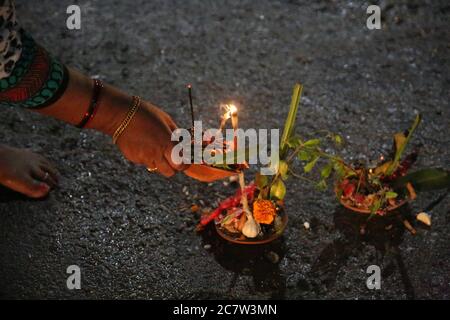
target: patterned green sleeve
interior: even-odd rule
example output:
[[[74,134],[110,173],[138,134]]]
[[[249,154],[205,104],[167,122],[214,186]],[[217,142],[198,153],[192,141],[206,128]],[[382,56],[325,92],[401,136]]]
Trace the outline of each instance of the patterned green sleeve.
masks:
[[[29,108],[41,108],[49,105],[58,99],[65,90],[67,83],[68,72],[65,66],[53,57],[44,49],[35,43],[31,36],[21,29],[20,36],[22,47],[22,51],[19,59],[15,64],[9,76],[5,77],[0,80],[0,104],[4,106],[17,106]]]

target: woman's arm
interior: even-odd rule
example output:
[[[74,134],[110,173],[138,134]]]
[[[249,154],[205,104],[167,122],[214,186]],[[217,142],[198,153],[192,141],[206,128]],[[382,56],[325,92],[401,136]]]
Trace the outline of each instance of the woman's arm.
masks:
[[[169,115],[147,101],[142,101],[135,117],[117,141],[117,145],[128,159],[135,163],[144,165],[149,168],[157,168],[158,172],[169,177],[179,170],[184,170],[185,174],[198,180],[208,182],[220,179],[233,175],[233,173],[201,165],[179,166],[174,164],[171,160],[171,152],[173,145],[171,134],[177,127]],[[88,107],[94,90],[92,80],[74,69],[68,68],[68,81],[66,89],[59,99],[45,108],[31,109],[41,114],[53,117],[68,123],[75,125],[80,122]],[[132,97],[116,88],[106,84],[100,94],[99,105],[93,118],[87,123],[86,127],[91,128],[112,136],[124,118],[132,103]]]
[[[0,17],[4,18],[0,28],[6,37],[0,45],[0,105],[21,106],[42,114],[50,116],[74,125],[79,124],[88,110],[95,90],[92,79],[73,69],[65,67],[62,63],[55,59],[43,48],[36,44],[30,36],[20,28],[15,20],[15,11],[12,0],[7,0],[0,10]],[[183,170],[188,175],[202,181],[211,181],[223,178],[233,174],[226,171],[212,168],[201,165],[177,166],[171,160],[171,151],[174,144],[171,140],[171,132],[176,129],[176,125],[169,115],[149,102],[141,101],[136,113],[116,142],[123,154],[132,162],[144,165],[148,168],[157,168],[158,172],[169,177],[179,170]],[[133,102],[133,98],[129,95],[110,85],[105,85],[99,94],[95,115],[85,126],[94,129],[111,136],[120,125],[126,116]]]
[[[79,124],[87,110],[91,101],[94,88],[93,82],[90,78],[71,68],[68,68],[68,81],[66,89],[59,99],[52,104],[43,108],[31,109],[39,113],[53,117],[68,123],[75,125]],[[100,93],[98,106],[94,117],[87,124],[85,127],[95,129],[111,136],[124,117],[132,103],[132,97],[112,86],[105,84]]]
[[[184,167],[176,166],[171,160],[170,155],[173,144],[171,140],[171,133],[177,127],[169,115],[146,101],[142,101],[135,116],[117,141],[117,145],[128,159],[135,163],[144,165],[150,168],[157,168],[158,172],[166,176],[170,176]],[[74,69],[68,68],[68,82],[64,93],[52,104],[43,108],[32,109],[38,113],[53,117],[74,125],[80,123],[91,102],[94,88],[92,80]],[[85,128],[91,128],[112,136],[123,120],[132,104],[132,97],[112,86],[105,84],[99,95],[99,100],[95,115],[87,124]]]

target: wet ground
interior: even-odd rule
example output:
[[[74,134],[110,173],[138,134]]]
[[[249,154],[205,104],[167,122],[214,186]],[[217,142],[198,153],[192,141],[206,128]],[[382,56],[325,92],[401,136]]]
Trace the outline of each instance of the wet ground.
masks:
[[[288,182],[287,208],[290,220],[283,238],[269,245],[258,247],[239,247],[223,242],[211,228],[198,235],[194,230],[200,216],[189,211],[190,205],[212,206],[216,198],[231,195],[234,189],[219,182],[207,186],[180,175],[168,180],[128,163],[106,137],[99,133],[80,130],[26,111],[6,109],[0,110],[0,141],[14,146],[29,147],[46,155],[57,164],[62,176],[60,186],[43,201],[29,200],[2,189],[0,196],[0,298],[108,298],[143,299],[170,298],[203,299],[211,298],[360,299],[450,299],[450,198],[443,193],[421,194],[418,200],[399,214],[409,217],[419,232],[414,236],[404,229],[401,219],[374,221],[361,236],[360,226],[364,218],[344,210],[336,202],[331,192],[320,193],[305,182],[293,179]],[[82,10],[82,30],[70,31],[65,28],[66,9],[73,1],[44,1],[35,6],[18,0],[19,19],[29,32],[64,62],[149,100],[167,110],[182,127],[189,124],[184,83],[193,82],[198,113],[204,121],[215,124],[218,120],[218,104],[226,99],[235,99],[241,104],[240,123],[244,128],[275,128],[283,126],[294,82],[302,82],[305,87],[297,130],[304,135],[323,129],[340,133],[348,140],[342,154],[349,160],[374,158],[390,148],[390,134],[408,127],[417,112],[422,112],[424,120],[416,133],[413,144],[422,145],[418,167],[433,166],[450,167],[449,48],[449,6],[447,1],[373,1],[381,6],[383,30],[366,29],[366,8],[369,2],[339,1],[98,1],[77,1]],[[71,291],[66,288],[66,268],[73,263],[81,267],[83,289]],[[368,290],[366,268],[375,263],[382,268],[381,290]],[[426,208],[432,216],[432,228],[423,228],[414,221],[414,214]],[[310,230],[304,229],[304,222],[310,222]]]

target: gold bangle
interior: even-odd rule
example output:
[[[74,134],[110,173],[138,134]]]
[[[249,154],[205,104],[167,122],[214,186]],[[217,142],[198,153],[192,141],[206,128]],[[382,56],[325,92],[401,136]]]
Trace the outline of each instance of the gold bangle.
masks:
[[[140,97],[136,96],[133,96],[133,103],[126,116],[114,133],[112,137],[112,140],[115,145],[117,141],[120,136],[127,127],[132,119],[136,113],[140,104]]]

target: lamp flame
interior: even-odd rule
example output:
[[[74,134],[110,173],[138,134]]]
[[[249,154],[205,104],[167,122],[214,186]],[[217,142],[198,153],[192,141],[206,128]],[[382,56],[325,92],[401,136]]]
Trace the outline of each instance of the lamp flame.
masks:
[[[237,107],[233,104],[229,104],[231,105],[228,105],[229,112],[231,115],[235,115],[237,112]]]
[[[237,107],[233,104],[225,104],[221,105],[221,108],[224,112],[222,116],[222,119],[227,120],[231,118],[232,116],[237,114]]]
[[[222,116],[221,117],[220,130],[223,130],[227,121],[227,120],[231,119],[232,120],[233,128],[237,127],[237,107],[233,104],[223,104],[222,103],[221,108],[224,112]]]

